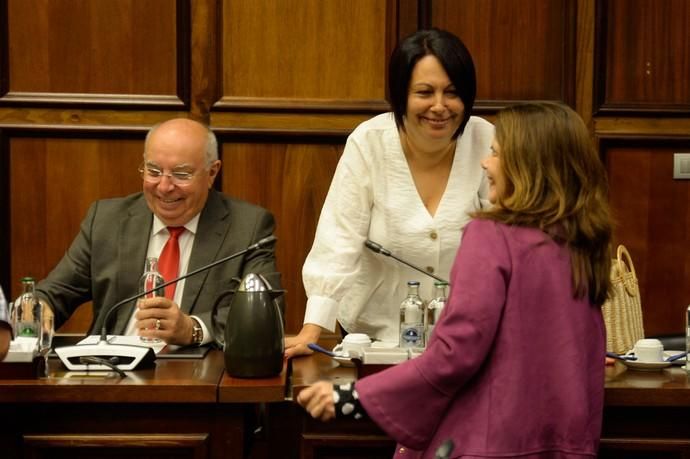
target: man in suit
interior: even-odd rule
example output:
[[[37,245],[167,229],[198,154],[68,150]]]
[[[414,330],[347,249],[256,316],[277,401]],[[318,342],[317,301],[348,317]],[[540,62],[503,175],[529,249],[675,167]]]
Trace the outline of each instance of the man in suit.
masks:
[[[12,328],[8,312],[7,302],[3,292],[2,287],[0,287],[0,361],[4,359],[9,349],[9,345],[12,338]]]
[[[37,294],[54,309],[57,328],[81,304],[93,299],[94,314],[91,331],[99,333],[109,307],[137,292],[146,257],[161,257],[170,236],[179,232],[179,262],[178,277],[213,261],[239,251],[273,233],[275,220],[268,210],[225,196],[211,187],[221,167],[214,134],[204,125],[188,119],[173,119],[152,127],[146,138],[143,162],[140,168],[144,191],[122,198],[99,200],[91,206],[72,245],[53,271],[37,285]],[[179,345],[204,344],[213,341],[211,315],[212,307],[219,294],[233,287],[233,278],[240,279],[250,272],[263,274],[275,289],[280,287],[280,277],[275,264],[274,242],[265,248],[253,251],[177,283],[171,298],[153,298],[131,303],[117,310],[117,319],[106,324],[109,334],[135,334]],[[226,316],[221,314],[220,319],[223,324]]]

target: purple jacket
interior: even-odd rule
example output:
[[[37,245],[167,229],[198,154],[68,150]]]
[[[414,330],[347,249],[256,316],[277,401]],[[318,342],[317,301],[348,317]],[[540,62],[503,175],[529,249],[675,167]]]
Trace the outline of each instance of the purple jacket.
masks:
[[[450,298],[425,352],[420,357],[358,381],[356,388],[363,406],[374,421],[399,443],[395,457],[433,458],[435,450],[445,439],[452,439],[455,445],[452,457],[582,458],[596,456],[601,428],[604,395],[605,331],[601,310],[584,299],[573,299],[569,251],[538,229],[508,226],[486,220],[473,220],[466,228],[451,274]]]

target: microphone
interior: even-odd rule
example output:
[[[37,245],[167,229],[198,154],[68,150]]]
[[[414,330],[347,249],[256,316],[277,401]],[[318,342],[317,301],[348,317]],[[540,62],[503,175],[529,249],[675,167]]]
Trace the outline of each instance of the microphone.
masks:
[[[448,281],[424,270],[423,269],[408,262],[396,256],[386,249],[381,245],[371,240],[367,239],[364,244],[367,248],[376,253],[393,258],[393,259],[410,267],[419,272],[420,272],[437,280],[448,283]]]
[[[107,360],[116,358],[120,362],[116,366],[122,370],[133,370],[139,366],[152,365],[156,357],[153,348],[146,346],[112,344],[107,341],[107,324],[115,311],[134,300],[147,295],[164,287],[210,269],[218,265],[273,243],[277,240],[276,235],[270,235],[262,239],[242,250],[220,259],[145,291],[136,294],[118,302],[108,309],[104,317],[98,344],[85,344],[59,347],[54,350],[65,366],[70,370],[107,370],[113,366],[96,363],[91,357],[101,358]]]
[[[448,459],[454,448],[454,444],[451,439],[447,439],[439,446],[435,453],[435,459]]]

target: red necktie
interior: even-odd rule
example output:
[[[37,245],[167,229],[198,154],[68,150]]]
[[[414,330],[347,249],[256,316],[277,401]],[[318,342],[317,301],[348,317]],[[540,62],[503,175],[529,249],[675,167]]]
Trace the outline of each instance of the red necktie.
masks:
[[[167,227],[170,235],[161,253],[159,260],[159,270],[161,274],[166,282],[177,277],[179,271],[180,251],[178,239],[180,235],[185,229],[184,227]],[[176,283],[175,283],[165,287],[165,297],[172,300],[174,297]]]

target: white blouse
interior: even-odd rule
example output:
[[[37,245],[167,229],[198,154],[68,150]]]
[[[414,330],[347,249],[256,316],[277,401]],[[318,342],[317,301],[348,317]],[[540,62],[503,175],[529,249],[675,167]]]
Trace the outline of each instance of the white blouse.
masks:
[[[461,230],[469,220],[468,213],[487,205],[488,185],[479,161],[489,153],[494,130],[490,123],[478,117],[471,117],[457,143],[453,163],[446,190],[433,217],[429,214],[418,193],[406,160],[392,113],[384,113],[360,124],[349,137],[337,168],[321,213],[313,245],[303,267],[303,281],[308,299],[304,323],[312,323],[334,331],[336,318],[347,332],[366,333],[374,339],[398,342],[399,305],[407,294],[407,280],[420,280],[420,294],[425,301],[431,299],[434,280],[388,257],[370,251],[363,246],[366,238],[378,243],[395,255],[440,277],[447,279],[460,242]]]

